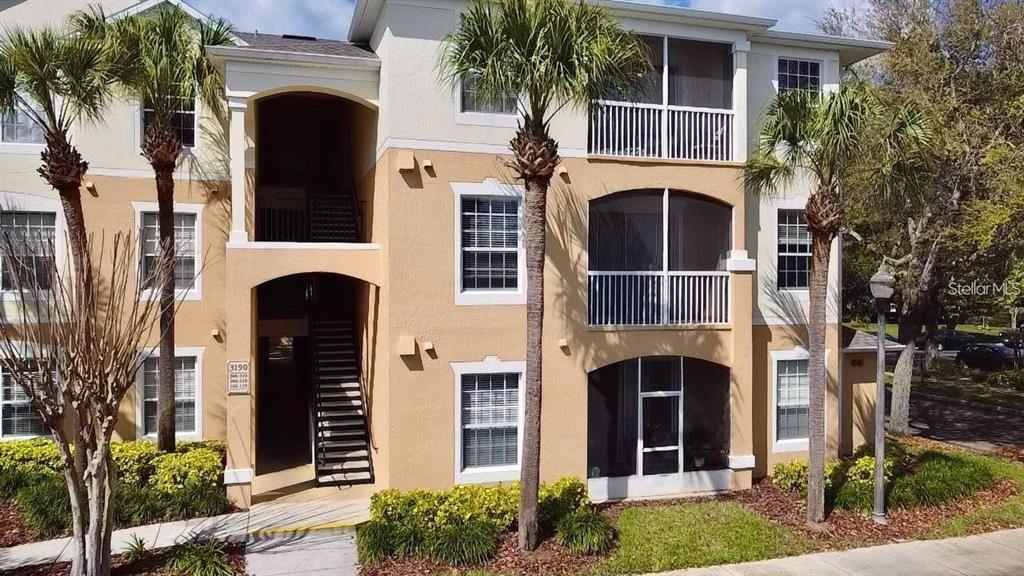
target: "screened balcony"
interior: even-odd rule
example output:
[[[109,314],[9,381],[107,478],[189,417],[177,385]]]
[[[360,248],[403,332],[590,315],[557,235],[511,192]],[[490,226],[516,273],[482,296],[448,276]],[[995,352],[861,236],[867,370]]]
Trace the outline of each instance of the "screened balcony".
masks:
[[[654,72],[624,101],[596,100],[590,109],[588,154],[602,156],[677,159],[708,161],[733,161],[736,156],[734,149],[733,75],[734,67],[730,44],[715,43],[654,36],[639,36],[653,56]]]
[[[730,295],[729,274],[725,269],[725,261],[731,245],[731,208],[713,200],[676,190],[657,189],[622,192],[591,201],[589,211],[588,324],[592,326],[652,326],[721,325],[729,323]]]

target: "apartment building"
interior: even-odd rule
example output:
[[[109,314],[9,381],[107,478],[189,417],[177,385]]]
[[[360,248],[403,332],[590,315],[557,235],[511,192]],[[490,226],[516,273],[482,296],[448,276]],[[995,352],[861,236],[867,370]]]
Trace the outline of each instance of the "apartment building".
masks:
[[[514,102],[481,102],[470,81],[451,88],[439,80],[437,63],[443,36],[457,26],[462,0],[357,0],[347,41],[238,32],[234,46],[209,49],[224,73],[229,119],[221,124],[199,105],[184,105],[180,133],[190,152],[175,176],[181,307],[175,337],[178,427],[180,437],[226,439],[229,494],[240,506],[273,498],[362,497],[382,488],[434,488],[516,480],[519,474],[526,336],[521,204],[523,189],[499,161],[516,126]],[[599,1],[650,47],[658,71],[632,101],[597,101],[589,108],[560,110],[550,126],[564,159],[549,191],[541,477],[585,476],[595,500],[742,489],[783,460],[806,457],[808,394],[806,333],[809,238],[800,214],[809,191],[805,182],[769,198],[744,191],[741,171],[767,103],[780,89],[832,90],[845,67],[887,49],[886,43],[772,30],[774,20],[654,5]],[[140,102],[111,105],[100,124],[79,126],[72,137],[90,164],[84,215],[92,232],[139,231],[141,271],[156,253],[155,183],[138,149],[147,113]],[[839,328],[840,249],[833,249],[828,310],[828,451],[835,455],[862,443],[873,422],[874,341]],[[63,218],[55,193],[37,176],[41,135],[23,116],[5,115],[0,140],[0,227],[62,236]],[[151,437],[155,429],[156,361],[147,361],[123,407],[117,433],[124,439]],[[87,0],[0,0],[0,26],[55,24]],[[4,382],[1,439],[42,433],[23,398]],[[110,17],[152,9],[159,0],[101,0]],[[12,296],[4,292],[4,322],[20,321]]]

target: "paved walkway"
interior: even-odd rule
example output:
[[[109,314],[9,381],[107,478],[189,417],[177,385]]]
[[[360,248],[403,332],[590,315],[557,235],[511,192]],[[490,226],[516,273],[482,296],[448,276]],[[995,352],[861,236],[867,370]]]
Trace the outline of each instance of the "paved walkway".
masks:
[[[882,576],[1021,576],[1024,572],[1024,528],[968,537],[895,544],[837,552],[823,553],[772,560],[663,573],[657,576]]]
[[[946,401],[941,397],[912,394],[910,408],[910,423],[916,434],[923,437],[953,443],[980,450],[989,450],[1003,446],[1024,448],[1024,414],[1018,412],[994,410],[982,404]]]
[[[355,576],[358,572],[358,565],[355,541],[355,530],[350,528],[311,531],[303,534],[261,536],[257,535],[250,536],[246,546],[247,573],[253,576],[280,576],[284,575],[301,576]]]
[[[313,531],[328,530],[343,530],[369,518],[369,499],[354,500],[320,500],[301,503],[275,503],[257,504],[248,511],[213,517],[156,524],[114,531],[111,548],[116,554],[124,549],[135,534],[145,540],[147,548],[165,548],[194,535],[204,538],[214,538],[226,541],[251,543],[254,551],[272,549],[271,543],[278,545],[290,541],[305,540]],[[71,552],[69,537],[0,549],[0,571],[20,566],[50,563],[69,560]]]

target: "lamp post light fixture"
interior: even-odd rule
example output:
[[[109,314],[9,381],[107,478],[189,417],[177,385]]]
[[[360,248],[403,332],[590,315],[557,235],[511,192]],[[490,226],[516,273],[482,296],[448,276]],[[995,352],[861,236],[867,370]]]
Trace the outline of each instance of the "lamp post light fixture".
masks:
[[[884,449],[885,433],[884,428],[885,406],[885,357],[886,335],[885,322],[888,303],[894,292],[896,280],[887,264],[883,262],[876,273],[870,278],[870,291],[875,301],[877,317],[876,397],[874,441],[875,445],[875,469],[874,508],[872,518],[876,523],[887,524],[884,499],[885,495],[884,476]]]

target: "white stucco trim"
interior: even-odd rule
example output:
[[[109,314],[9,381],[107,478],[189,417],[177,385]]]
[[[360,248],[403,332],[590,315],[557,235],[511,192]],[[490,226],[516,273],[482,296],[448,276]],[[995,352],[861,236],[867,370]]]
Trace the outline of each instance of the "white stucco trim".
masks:
[[[752,272],[756,270],[756,260],[748,257],[748,252],[745,250],[729,250],[725,265],[725,270],[732,272]]]
[[[194,432],[176,432],[176,440],[198,441],[203,439],[202,425],[203,401],[203,361],[204,347],[187,347],[175,346],[174,351],[175,357],[195,357],[195,428]],[[158,357],[160,352],[159,348],[141,350],[139,367],[136,373],[135,380],[136,420],[136,437],[140,439],[156,439],[156,433],[145,434],[144,410],[144,359]]]
[[[224,469],[224,485],[239,485],[250,484],[252,481],[254,476],[254,472],[252,468],[244,468],[240,469]]]
[[[733,470],[742,470],[755,468],[755,455],[733,455],[729,454],[728,460],[729,468]]]
[[[204,204],[196,203],[184,203],[174,202],[174,213],[184,213],[195,214],[195,264],[196,276],[192,287],[188,289],[175,289],[175,299],[189,301],[198,301],[202,299],[203,255],[203,214]],[[141,271],[142,213],[159,213],[158,202],[132,202],[135,218],[135,229],[137,249],[136,260],[136,278],[141,280]],[[139,291],[139,299],[157,299],[159,295],[157,290],[153,289]]]
[[[376,243],[316,242],[272,242],[250,241],[229,241],[226,245],[228,249],[249,249],[272,250],[350,250],[354,251],[365,250],[379,250],[380,245]]]
[[[393,148],[468,153],[476,153],[492,155],[512,155],[507,144],[497,144],[466,142],[395,138],[387,138],[378,145],[376,156],[378,160],[387,150]],[[585,148],[572,148],[559,146],[559,155],[563,158],[587,158],[587,152]]]
[[[454,274],[455,296],[455,305],[524,305],[526,301],[526,277],[523,211],[522,200],[525,189],[521,186],[501,183],[495,179],[487,179],[479,183],[454,182],[450,183],[454,196],[454,215],[452,226],[454,235],[455,261]],[[513,290],[465,290],[462,285],[462,262],[463,256],[461,227],[461,206],[463,197],[485,197],[497,196],[516,197],[519,201],[519,215],[517,288]]]
[[[771,364],[770,369],[769,391],[770,399],[769,405],[771,412],[770,418],[771,428],[772,449],[773,453],[805,452],[809,449],[809,438],[779,440],[777,436],[777,422],[778,362],[788,360],[809,360],[809,352],[805,347],[798,347],[788,350],[776,350],[770,351]],[[825,349],[826,367],[826,388],[828,387],[827,380],[828,360],[832,353],[831,349]],[[826,432],[828,428],[828,416],[827,397],[828,393],[826,389],[826,407],[824,415]]]
[[[0,190],[0,212],[7,211],[20,211],[53,213],[55,218],[53,250],[57,268],[63,272],[67,257],[67,248],[66,223],[61,202],[58,197],[50,197],[4,191]],[[19,304],[21,297],[15,290],[5,290],[0,293],[0,317],[4,322],[17,323],[25,319]],[[4,264],[0,260],[0,269]]]
[[[522,457],[523,433],[525,406],[525,361],[502,361],[496,356],[489,356],[478,362],[454,362],[450,364],[454,374],[455,411],[454,415],[455,439],[455,468],[454,472],[456,484],[489,483],[519,480]],[[517,465],[481,468],[463,469],[462,404],[461,382],[463,374],[493,374],[495,373],[516,373],[520,374],[519,385],[518,445]]]

